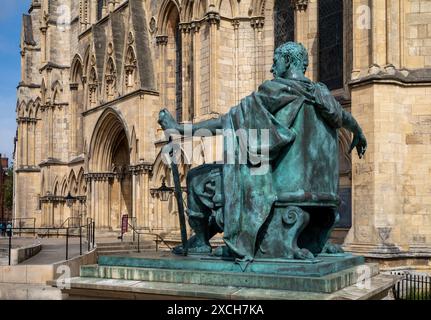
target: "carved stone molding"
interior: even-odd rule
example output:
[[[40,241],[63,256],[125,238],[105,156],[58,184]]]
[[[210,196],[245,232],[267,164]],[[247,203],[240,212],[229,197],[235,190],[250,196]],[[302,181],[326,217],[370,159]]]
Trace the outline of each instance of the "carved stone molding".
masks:
[[[149,24],[149,29],[152,34],[154,34],[157,30],[157,23],[155,17],[152,17]]]
[[[292,6],[295,10],[300,11],[304,11],[306,10],[308,6],[309,0],[291,0],[292,2]]]
[[[156,36],[156,43],[158,46],[161,45],[167,45],[168,41],[168,36],[166,35],[158,35],[160,36]]]
[[[252,19],[251,17],[250,23],[253,29],[260,29],[264,27],[265,19],[264,17],[253,17]]]
[[[234,19],[233,21],[232,19],[232,23],[231,21],[233,28],[234,26],[234,30],[240,29],[239,28],[240,24],[240,20],[238,19]]]
[[[179,26],[179,30],[183,33],[187,34],[191,32],[192,29],[191,24],[192,23],[180,23]]]
[[[37,121],[38,120],[34,118],[24,117],[19,117],[17,120],[17,122],[18,124],[23,123],[36,123]]]
[[[87,183],[88,182],[92,181],[105,182],[114,179],[117,175],[118,174],[106,172],[108,173],[89,173],[84,175],[84,177]]]
[[[211,25],[215,25],[219,26],[221,19],[220,15],[218,12],[214,11],[209,11],[205,16],[205,21]]]
[[[199,32],[200,28],[201,25],[199,21],[195,21],[190,23],[191,28],[195,33]]]
[[[139,165],[130,166],[129,168],[129,172],[134,175],[142,174],[142,173],[146,174],[151,173],[153,169],[153,165],[149,164],[137,164]]]

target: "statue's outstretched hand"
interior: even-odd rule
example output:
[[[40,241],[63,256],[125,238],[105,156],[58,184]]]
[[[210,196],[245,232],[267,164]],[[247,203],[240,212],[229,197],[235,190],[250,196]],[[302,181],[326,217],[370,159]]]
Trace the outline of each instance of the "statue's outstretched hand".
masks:
[[[166,109],[162,109],[159,113],[159,117],[158,122],[162,128],[163,130],[176,129],[178,125],[178,124],[173,117],[170,112]]]
[[[358,155],[361,160],[363,156],[364,156],[367,149],[367,141],[363,133],[361,132],[357,132],[359,133],[355,133],[353,139],[349,153],[350,152],[351,153],[356,147],[358,154]]]

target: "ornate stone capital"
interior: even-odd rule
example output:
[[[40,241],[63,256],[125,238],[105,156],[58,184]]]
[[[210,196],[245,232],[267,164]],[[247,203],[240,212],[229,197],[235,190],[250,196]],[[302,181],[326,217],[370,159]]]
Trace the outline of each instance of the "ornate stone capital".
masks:
[[[250,23],[253,29],[260,29],[264,27],[265,19],[264,17],[253,17],[252,19],[251,17]]]
[[[231,21],[233,28],[234,26],[234,30],[238,30],[240,25],[240,20],[238,19],[234,19],[233,21],[232,19],[232,23]]]
[[[192,23],[180,23],[179,25],[179,29],[182,33],[186,34],[190,33],[191,29],[192,29],[191,24]]]
[[[308,6],[309,0],[291,0],[292,4],[292,6],[295,10],[300,11],[304,11],[306,10]]]
[[[168,36],[166,35],[158,35],[160,36],[156,36],[156,43],[158,46],[161,45],[167,45],[168,41]]]
[[[209,11],[205,16],[205,21],[211,25],[215,25],[219,26],[221,19],[220,15],[218,12],[214,11]]]
[[[105,173],[89,173],[84,175],[84,177],[87,183],[88,182],[92,181],[105,182],[113,179],[117,176],[116,175],[115,173],[107,172]]]
[[[142,164],[134,165],[129,167],[129,172],[134,175],[142,174],[142,173],[146,174],[151,173],[153,169],[153,165],[145,163],[146,164]]]
[[[199,32],[200,28],[200,22],[198,21],[193,21],[195,22],[191,22],[190,25],[190,26],[194,33],[195,31],[195,33]]]

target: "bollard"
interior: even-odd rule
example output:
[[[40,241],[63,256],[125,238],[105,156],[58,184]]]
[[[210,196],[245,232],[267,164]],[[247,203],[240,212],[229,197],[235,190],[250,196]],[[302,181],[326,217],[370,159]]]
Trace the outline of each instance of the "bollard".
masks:
[[[95,221],[93,221],[92,232],[93,233],[92,236],[93,250],[95,246]]]
[[[9,238],[9,246],[8,251],[9,259],[8,257],[9,261],[9,267],[11,264],[11,244],[12,234],[11,229],[8,234]]]
[[[80,242],[80,256],[82,256],[82,228],[83,227],[79,226],[79,230]]]
[[[66,228],[66,260],[68,260],[68,252],[69,236],[69,228]]]

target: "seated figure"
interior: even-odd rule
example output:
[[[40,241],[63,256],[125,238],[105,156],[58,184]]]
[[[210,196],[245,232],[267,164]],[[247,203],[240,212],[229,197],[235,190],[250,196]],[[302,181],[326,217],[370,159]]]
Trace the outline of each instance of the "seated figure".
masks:
[[[338,154],[338,130],[343,127],[354,133],[350,152],[356,148],[360,158],[365,154],[367,143],[360,127],[351,114],[345,111],[323,83],[314,83],[304,76],[308,65],[308,53],[301,43],[288,42],[276,49],[272,71],[275,79],[264,82],[258,89],[221,117],[193,124],[192,132],[197,135],[200,129],[206,129],[217,135],[223,129],[225,145],[225,163],[200,166],[191,170],[187,178],[189,224],[195,233],[187,242],[189,253],[228,256],[241,261],[251,261],[256,258],[311,259],[321,253],[337,253],[342,251],[340,247],[330,244],[328,240],[339,216],[337,209],[339,205],[338,188],[339,173]],[[185,127],[177,123],[165,108],[160,112],[159,122],[163,129],[175,130],[184,135]],[[222,233],[225,245],[212,252],[209,241],[216,233]],[[179,245],[173,252],[181,253],[183,248]],[[241,161],[245,153],[247,161]],[[239,129],[243,134],[237,135]]]

